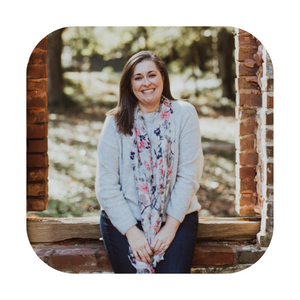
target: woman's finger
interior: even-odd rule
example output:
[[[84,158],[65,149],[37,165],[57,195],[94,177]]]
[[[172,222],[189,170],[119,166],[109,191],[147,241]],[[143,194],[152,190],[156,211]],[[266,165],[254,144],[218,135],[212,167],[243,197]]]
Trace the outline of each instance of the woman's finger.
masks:
[[[147,252],[149,255],[153,255],[153,252],[150,247],[148,243],[147,243],[145,248]]]
[[[150,257],[146,250],[142,251],[144,250],[140,250],[139,254],[143,262],[144,261],[146,263],[151,264],[151,262],[152,262]]]
[[[133,251],[134,256],[137,261],[140,261],[141,260],[139,255],[137,251]]]

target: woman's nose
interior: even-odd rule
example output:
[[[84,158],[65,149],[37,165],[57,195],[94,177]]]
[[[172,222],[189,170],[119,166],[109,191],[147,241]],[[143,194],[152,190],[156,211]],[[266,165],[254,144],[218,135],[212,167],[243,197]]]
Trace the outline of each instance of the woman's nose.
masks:
[[[145,85],[145,86],[149,85],[150,82],[148,78],[146,76],[143,80],[143,85]]]

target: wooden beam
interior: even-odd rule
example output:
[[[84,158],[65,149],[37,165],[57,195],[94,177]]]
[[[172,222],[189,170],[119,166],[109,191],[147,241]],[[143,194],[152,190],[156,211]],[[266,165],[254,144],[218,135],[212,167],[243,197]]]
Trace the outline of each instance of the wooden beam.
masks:
[[[78,238],[93,239],[99,239],[101,235],[99,223],[100,217],[85,217],[81,218],[27,218],[27,232],[30,243],[48,243]],[[197,238],[200,240],[219,240],[238,241],[255,239],[257,234],[260,230],[260,220],[256,218],[242,218],[200,218],[199,221]]]
[[[220,240],[235,241],[250,240],[255,239],[257,234],[260,230],[260,220],[258,219],[251,220],[246,218],[245,219],[241,218],[200,218],[199,221],[197,238],[203,240]]]

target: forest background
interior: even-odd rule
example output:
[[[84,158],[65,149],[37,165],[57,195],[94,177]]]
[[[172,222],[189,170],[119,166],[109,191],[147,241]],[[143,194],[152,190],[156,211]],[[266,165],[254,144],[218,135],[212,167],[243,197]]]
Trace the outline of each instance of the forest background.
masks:
[[[235,145],[236,129],[234,116],[235,98],[234,80],[235,76],[234,49],[234,28],[222,27],[66,27],[48,34],[48,103],[49,117],[48,140],[49,170],[49,202],[48,209],[42,212],[28,212],[28,216],[59,217],[75,217],[100,215],[100,206],[96,198],[94,186],[95,186],[96,153],[98,140],[105,117],[105,113],[117,104],[119,95],[119,82],[124,65],[130,56],[141,50],[151,50],[161,57],[167,65],[170,76],[172,94],[177,99],[184,99],[194,105],[198,113],[205,160],[204,171],[197,196],[202,208],[199,216],[237,216],[235,209]]]

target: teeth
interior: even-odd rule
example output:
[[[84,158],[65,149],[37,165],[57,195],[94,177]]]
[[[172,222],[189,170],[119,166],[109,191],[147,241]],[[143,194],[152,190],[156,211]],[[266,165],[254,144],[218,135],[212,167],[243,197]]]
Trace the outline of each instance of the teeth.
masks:
[[[144,90],[143,93],[149,93],[153,91],[155,89],[150,89],[152,90]]]

